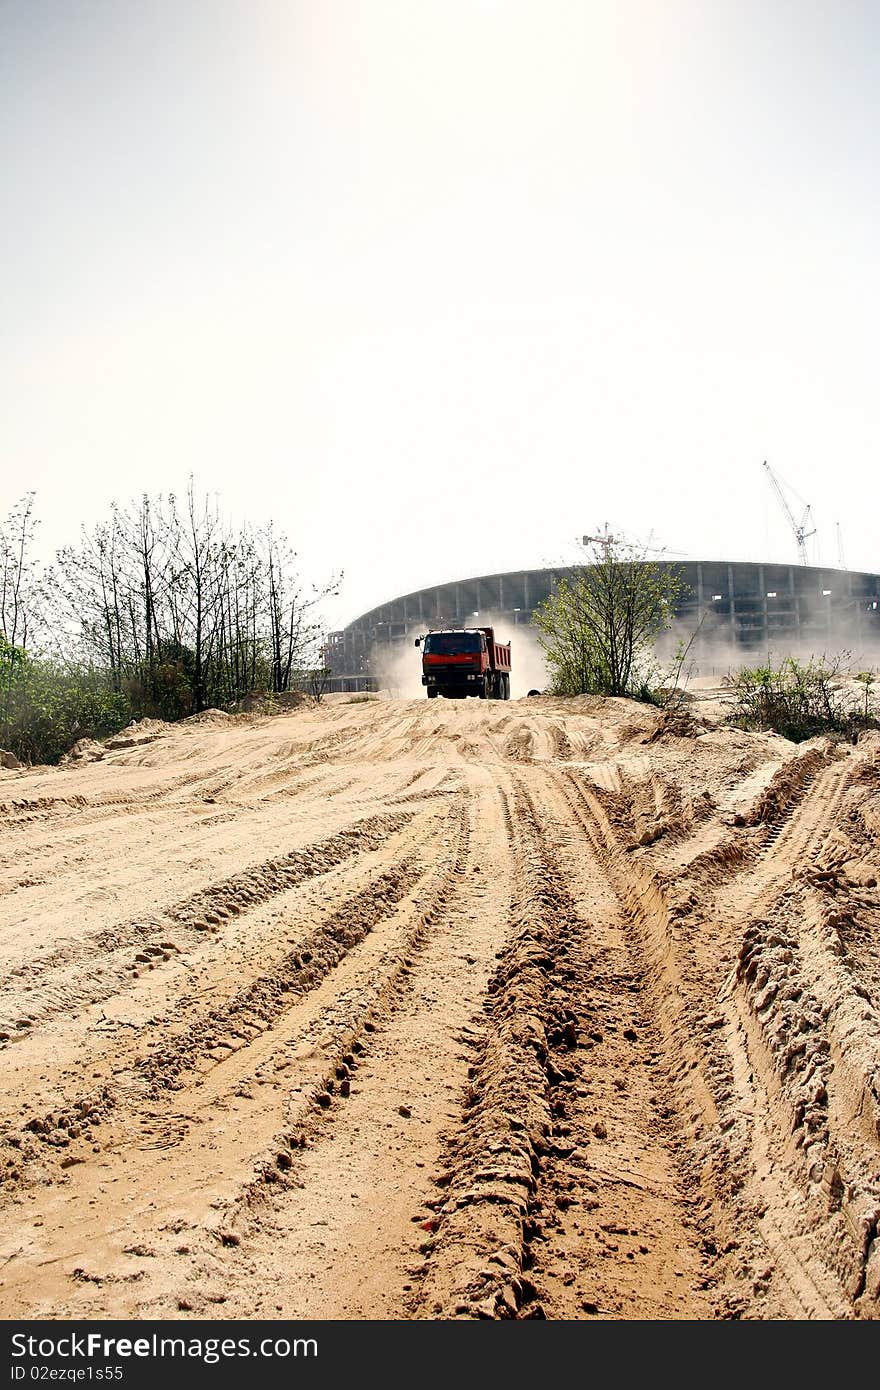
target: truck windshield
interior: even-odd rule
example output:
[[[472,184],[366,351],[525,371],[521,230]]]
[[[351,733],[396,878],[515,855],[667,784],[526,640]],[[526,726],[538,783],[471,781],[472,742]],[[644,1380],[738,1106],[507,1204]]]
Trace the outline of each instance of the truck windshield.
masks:
[[[481,637],[479,633],[473,632],[440,632],[428,634],[424,642],[424,651],[435,654],[454,654],[474,652],[479,652],[481,648]]]

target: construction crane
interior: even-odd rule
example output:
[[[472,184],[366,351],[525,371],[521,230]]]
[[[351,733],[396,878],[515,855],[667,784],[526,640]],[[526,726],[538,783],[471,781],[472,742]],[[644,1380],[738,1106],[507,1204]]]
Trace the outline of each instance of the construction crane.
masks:
[[[608,524],[606,520],[603,533],[596,535],[583,535],[580,539],[580,543],[585,547],[591,543],[595,543],[603,545],[607,551],[613,545],[620,542],[623,538],[614,535],[610,533]]]
[[[603,533],[595,535],[584,535],[579,538],[579,542],[584,548],[593,543],[601,545],[607,554],[615,544],[627,545],[625,537],[611,534],[606,521]],[[664,547],[657,547],[650,544],[654,532],[648,537],[648,541],[644,546],[637,542],[633,543],[633,549],[642,553],[652,553],[684,556],[685,552],[674,551]]]
[[[792,529],[797,543],[800,562],[804,565],[808,564],[805,540],[815,534],[815,527],[807,530],[812,521],[810,504],[807,504],[800,523],[797,522],[783,492],[779,481],[765,459],[763,466]]]
[[[839,522],[836,522],[836,529],[839,567],[842,569],[846,569],[843,541],[841,527]]]

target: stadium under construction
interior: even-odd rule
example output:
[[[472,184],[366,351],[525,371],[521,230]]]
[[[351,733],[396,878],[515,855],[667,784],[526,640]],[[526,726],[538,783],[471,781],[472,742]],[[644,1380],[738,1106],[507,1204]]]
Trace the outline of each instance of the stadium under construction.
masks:
[[[674,612],[675,632],[687,640],[695,634],[690,654],[695,672],[749,664],[769,652],[775,659],[790,654],[803,656],[850,652],[854,660],[875,666],[880,660],[880,574],[791,564],[685,560],[655,562],[677,571],[682,591]],[[491,621],[505,640],[521,625],[530,626],[535,609],[547,599],[556,583],[574,570],[558,567],[483,575],[428,587],[397,597],[361,615],[340,631],[329,635],[325,652],[334,690],[369,688],[375,684],[393,651],[430,627],[464,627]]]

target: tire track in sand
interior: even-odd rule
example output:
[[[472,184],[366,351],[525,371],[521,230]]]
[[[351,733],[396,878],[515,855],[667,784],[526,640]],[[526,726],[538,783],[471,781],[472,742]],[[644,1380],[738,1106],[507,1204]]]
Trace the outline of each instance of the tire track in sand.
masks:
[[[218,932],[226,922],[317,875],[325,874],[351,856],[367,852],[407,824],[412,813],[402,811],[366,820],[326,840],[265,861],[172,904],[160,912],[107,929],[62,946],[10,972],[0,983],[4,1012],[0,1017],[0,1047],[15,1040],[15,1030],[25,1031],[60,1012],[67,1012],[85,1003],[96,1004],[117,993],[126,976],[137,978],[139,966],[151,968],[174,953],[194,949],[201,933]]]
[[[566,803],[538,768],[517,775],[508,817],[516,855],[509,941],[489,986],[484,1025],[461,1127],[449,1145],[437,1208],[437,1228],[423,1280],[412,1302],[412,1316],[477,1318],[712,1317],[712,1304],[706,1293],[706,1252],[678,1166],[675,1133],[662,1114],[660,1089],[652,1080],[659,1041],[643,1004],[644,972],[628,941],[620,908],[598,862],[579,837],[573,848]]]

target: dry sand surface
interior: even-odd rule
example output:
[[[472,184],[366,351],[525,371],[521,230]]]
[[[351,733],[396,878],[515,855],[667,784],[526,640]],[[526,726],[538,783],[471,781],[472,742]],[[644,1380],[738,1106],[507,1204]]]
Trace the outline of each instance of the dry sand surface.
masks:
[[[507,703],[336,697],[271,717],[204,715],[174,727],[146,722],[58,767],[0,772],[0,1047],[2,1055],[0,1314],[3,1318],[244,1318],[851,1319],[877,1316],[880,1300],[880,738],[800,744],[719,727],[720,702],[706,691],[675,716],[621,700],[525,698]]]

